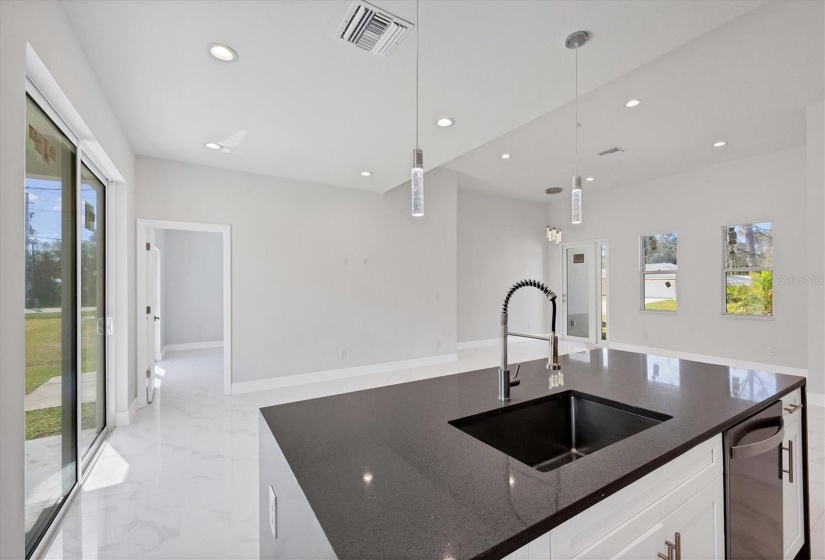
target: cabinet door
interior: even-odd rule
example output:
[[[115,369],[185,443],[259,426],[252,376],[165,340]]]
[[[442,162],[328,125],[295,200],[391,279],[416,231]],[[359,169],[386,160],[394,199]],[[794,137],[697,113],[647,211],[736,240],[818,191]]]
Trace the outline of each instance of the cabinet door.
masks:
[[[783,547],[785,559],[793,559],[804,544],[804,501],[802,479],[802,451],[801,422],[797,420],[785,426],[785,439],[783,443],[782,460],[782,469],[792,470],[793,483],[788,473],[783,473]]]
[[[672,556],[688,559],[725,559],[724,509],[724,478],[720,476],[680,506],[663,520],[667,541],[676,543],[675,533],[679,532],[679,540],[680,552]],[[662,552],[667,555],[667,548],[662,541]]]
[[[631,539],[629,543],[620,549],[616,550],[617,539],[611,538],[604,539],[578,556],[574,560],[594,559],[629,560],[635,560],[643,558],[647,558],[652,560],[657,559],[658,552],[667,551],[664,543],[666,539],[665,528],[663,524],[659,522],[637,536]]]

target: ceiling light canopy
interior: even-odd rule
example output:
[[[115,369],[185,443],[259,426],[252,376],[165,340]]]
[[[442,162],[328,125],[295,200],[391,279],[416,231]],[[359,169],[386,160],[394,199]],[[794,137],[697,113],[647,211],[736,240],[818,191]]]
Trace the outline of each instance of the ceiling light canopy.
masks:
[[[508,159],[512,156],[508,153],[504,153],[500,156],[501,158],[502,159]]]
[[[642,103],[640,99],[631,99],[625,103],[625,107],[629,108],[633,108],[638,106]]]
[[[455,122],[455,120],[451,118],[447,117],[443,117],[436,121],[437,126],[442,127],[447,127],[452,126]]]
[[[218,43],[209,43],[209,53],[215,58],[223,62],[232,62],[238,59],[238,53],[230,47],[226,45]]]
[[[221,145],[217,143],[210,142],[205,144],[205,147],[212,150],[220,150],[222,146]]]
[[[360,173],[361,176],[366,177],[372,176],[373,173],[371,171],[365,170]]]
[[[713,147],[721,147],[726,145],[726,141],[723,141],[722,140],[715,142],[713,145]]]

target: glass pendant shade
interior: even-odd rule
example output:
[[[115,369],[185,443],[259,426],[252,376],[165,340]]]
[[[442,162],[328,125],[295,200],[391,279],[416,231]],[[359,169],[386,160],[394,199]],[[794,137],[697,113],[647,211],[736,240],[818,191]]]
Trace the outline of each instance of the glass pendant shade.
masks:
[[[413,163],[411,171],[412,210],[412,216],[416,217],[420,217],[424,215],[424,182],[423,159],[423,152],[418,148],[413,151]]]
[[[572,224],[582,224],[582,201],[581,180],[581,176],[577,175],[573,177],[572,202]]]

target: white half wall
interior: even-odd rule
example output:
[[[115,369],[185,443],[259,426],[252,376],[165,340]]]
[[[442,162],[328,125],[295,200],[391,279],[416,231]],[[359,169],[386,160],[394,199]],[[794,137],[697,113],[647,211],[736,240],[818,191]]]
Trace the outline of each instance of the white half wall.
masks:
[[[137,161],[137,217],[148,219],[228,224],[232,227],[233,384],[308,373],[456,353],[456,173],[438,168],[426,174],[425,217],[411,218],[409,184],[381,194],[140,157]]]
[[[104,154],[120,175],[115,186],[117,207],[115,221],[121,224],[115,243],[121,259],[114,263],[119,279],[116,296],[124,311],[116,319],[117,355],[117,377],[116,399],[117,413],[126,413],[135,389],[124,386],[134,368],[134,340],[126,335],[134,319],[134,224],[131,201],[134,172],[134,153],[100,86],[60,2],[48,0],[41,1],[3,0],[0,4],[0,154],[0,291],[0,352],[2,363],[0,370],[0,558],[24,558],[24,475],[25,471],[24,426],[25,363],[24,348],[24,196],[23,192],[27,69],[27,50],[31,48],[44,67],[50,83],[39,84],[56,108],[94,152]]]
[[[608,185],[584,186],[585,219],[582,225],[565,227],[566,242],[604,238],[609,240],[609,296],[608,329],[611,343],[649,347],[800,368],[807,368],[808,338],[807,287],[781,283],[780,277],[805,275],[808,267],[804,202],[806,198],[806,150],[804,146],[707,168],[638,185],[612,189]],[[723,316],[722,251],[722,226],[768,220],[774,221],[774,318],[766,319]],[[640,311],[640,285],[639,250],[640,236],[671,231],[678,232],[678,314]],[[559,277],[558,256],[554,245],[551,269],[552,278]]]
[[[161,269],[162,279],[161,302],[163,347],[223,341],[223,237],[221,233],[171,230],[157,230],[164,232],[163,248],[161,252]],[[156,231],[156,245],[158,240]]]
[[[463,343],[493,339],[499,336],[500,313],[503,300],[511,286],[521,279],[533,279],[546,282],[546,262],[547,250],[546,229],[548,214],[548,205],[497,196],[458,188],[457,259],[458,342]],[[510,305],[509,324],[512,331],[534,333],[547,333],[550,329],[551,306],[538,290],[524,289],[514,295]],[[459,174],[459,186],[468,186],[469,177]],[[557,293],[561,293],[558,287],[550,286]]]

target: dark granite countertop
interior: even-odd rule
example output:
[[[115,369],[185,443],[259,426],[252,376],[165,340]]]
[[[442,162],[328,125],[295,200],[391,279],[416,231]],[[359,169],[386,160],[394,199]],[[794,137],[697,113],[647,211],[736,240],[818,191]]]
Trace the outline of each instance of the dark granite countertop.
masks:
[[[448,421],[497,408],[497,370],[493,368],[265,408],[261,411],[339,559],[398,558],[466,559],[501,558],[620,489],[805,383],[805,378],[613,350],[596,350],[562,357],[565,386],[549,389],[545,359],[523,363],[520,373],[521,385],[512,389],[512,405],[569,389],[671,416],[669,420],[555,470],[543,474],[453,427]]]

